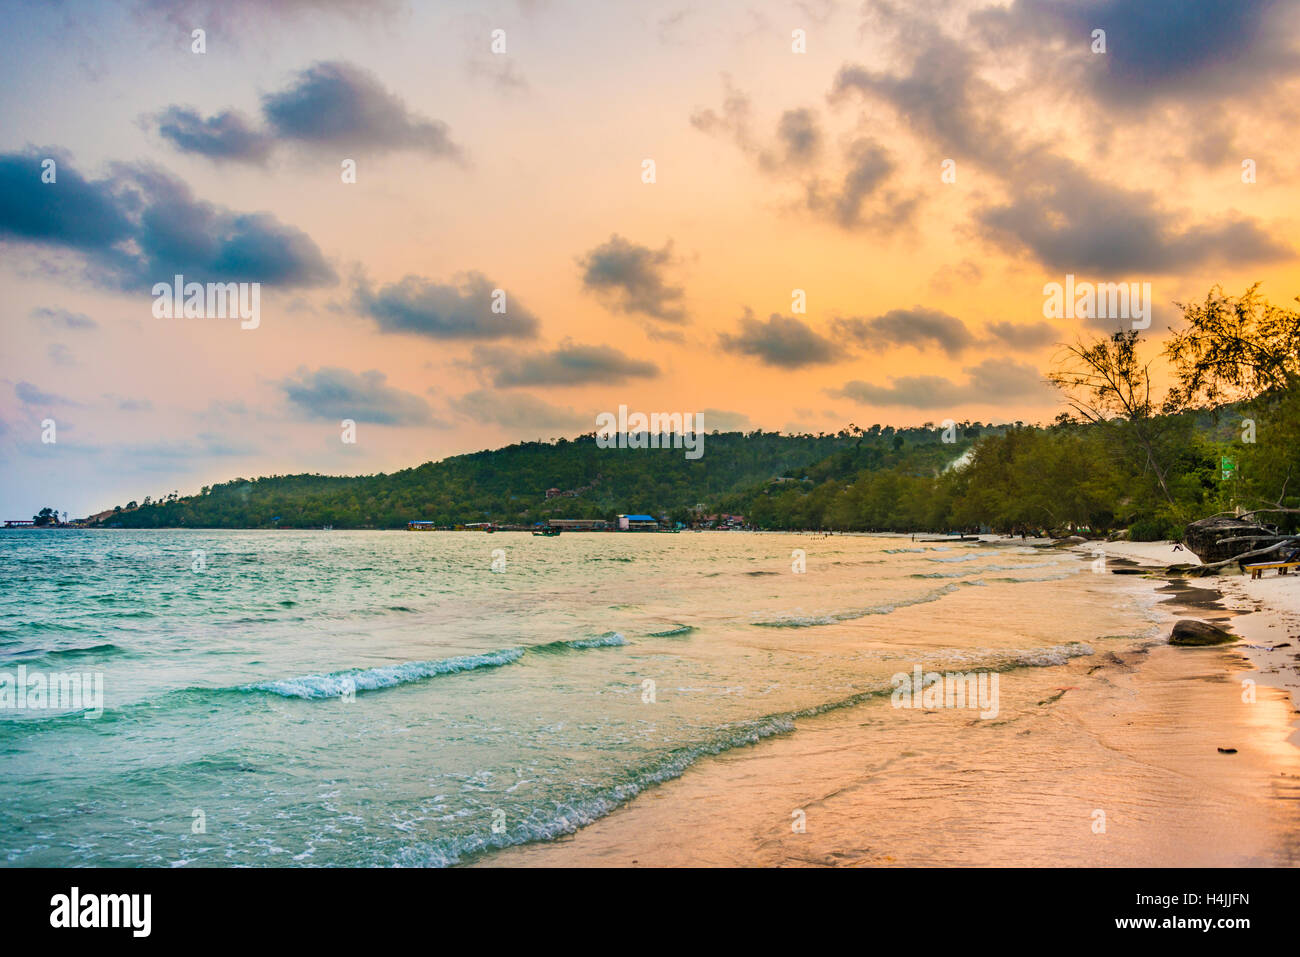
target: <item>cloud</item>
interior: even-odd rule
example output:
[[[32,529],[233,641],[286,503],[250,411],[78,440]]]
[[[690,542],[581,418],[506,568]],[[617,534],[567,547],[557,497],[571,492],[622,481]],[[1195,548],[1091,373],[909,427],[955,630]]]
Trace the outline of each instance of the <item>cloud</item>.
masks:
[[[860,138],[848,146],[846,154],[846,168],[838,187],[831,188],[821,181],[811,181],[806,188],[806,203],[810,210],[827,216],[843,228],[897,226],[910,219],[918,202],[916,197],[904,198],[893,192],[885,192],[884,187],[896,167],[888,153],[880,144],[868,138]],[[879,204],[864,210],[864,205],[873,199],[879,199]]]
[[[346,419],[382,425],[425,425],[434,422],[428,403],[420,396],[387,385],[385,373],[373,370],[358,374],[338,367],[325,367],[312,372],[301,366],[295,375],[278,383],[290,403],[310,418],[339,421]]]
[[[1004,344],[1016,349],[1029,349],[1056,343],[1061,339],[1061,332],[1050,324],[1042,321],[1030,323],[1014,323],[1002,321],[988,324],[986,330],[994,341]]]
[[[98,284],[123,289],[138,289],[183,273],[187,279],[200,282],[255,281],[287,288],[318,286],[337,282],[337,277],[309,236],[266,213],[239,213],[195,198],[186,183],[152,166],[118,164],[111,179],[87,181],[64,159],[58,166],[56,183],[45,184],[40,181],[40,161],[49,152],[35,151],[27,154],[0,154],[0,240],[72,250],[86,257],[89,278]]]
[[[255,129],[244,115],[236,111],[226,110],[205,120],[195,109],[171,106],[155,116],[159,134],[182,152],[195,153],[216,160],[231,160],[260,163],[268,157],[273,145],[273,139],[265,132]]]
[[[75,331],[88,331],[98,328],[98,323],[94,320],[82,313],[76,313],[59,308],[38,307],[31,312],[32,317],[45,321],[54,326]]]
[[[816,115],[810,108],[785,110],[777,124],[775,151],[760,153],[759,162],[766,168],[797,168],[806,166],[816,160],[821,152],[823,137]]]
[[[539,386],[547,385],[564,386],[598,383],[619,383],[631,378],[651,378],[659,375],[660,369],[652,362],[633,358],[610,346],[585,346],[566,342],[554,350],[518,353],[502,348],[477,347],[474,351],[474,365],[492,372],[494,385],[498,387]]]
[[[20,381],[15,385],[14,390],[17,397],[24,405],[45,407],[55,405],[65,405],[76,406],[80,404],[66,397],[55,394],[44,392],[30,382]]]
[[[832,341],[816,332],[800,319],[774,314],[765,322],[755,319],[747,308],[745,315],[739,320],[739,331],[735,335],[719,333],[719,344],[724,351],[757,357],[763,363],[781,368],[792,369],[836,361],[843,357]]]
[[[536,337],[539,320],[515,299],[506,298],[506,313],[497,313],[492,310],[496,286],[478,271],[457,275],[455,284],[440,284],[419,276],[409,275],[399,281],[373,290],[368,280],[358,281],[352,302],[358,311],[376,320],[383,332],[413,334],[440,340],[475,340],[530,339]]]
[[[987,206],[975,215],[985,235],[1012,251],[1029,251],[1045,266],[1066,271],[1089,269],[1116,275],[1142,271],[1166,273],[1206,264],[1257,264],[1290,258],[1294,253],[1245,217],[1231,212],[1213,220],[1184,226],[1179,216],[1161,209],[1155,192],[1131,190],[1101,181],[1070,160],[1059,158],[1042,160],[1032,186],[1019,190],[1009,202]]]
[[[62,151],[47,148],[23,153],[0,154],[0,240],[13,240],[54,245],[92,253],[102,252],[131,237],[135,227],[108,180],[88,181],[72,167],[69,159]],[[55,159],[55,183],[41,183],[42,163],[46,158]]]
[[[576,432],[594,429],[595,416],[582,416],[570,407],[559,407],[527,394],[508,394],[485,389],[471,392],[449,401],[450,407],[459,415],[481,425],[493,425],[513,430],[536,430],[558,432]]]
[[[426,119],[410,113],[401,98],[387,91],[373,74],[354,65],[339,61],[317,62],[299,73],[295,83],[285,90],[264,96],[262,107],[268,125],[279,138],[317,145],[377,151],[410,149],[436,156],[456,157],[461,151],[451,140],[445,123]]]
[[[660,251],[636,244],[614,233],[609,241],[594,248],[578,262],[583,272],[583,287],[605,298],[618,310],[630,314],[642,314],[662,321],[681,323],[685,321],[685,313],[680,303],[685,291],[680,287],[668,285],[665,273],[673,263],[670,240]]]
[[[962,406],[987,405],[1049,399],[1051,392],[1033,366],[1008,360],[988,359],[978,365],[964,369],[968,379],[964,384],[940,376],[926,375],[897,377],[887,387],[854,379],[838,389],[826,390],[830,396],[852,400],[866,405],[897,406],[919,409],[955,409]]]
[[[859,345],[876,350],[897,346],[916,346],[920,349],[932,343],[950,355],[955,355],[976,344],[976,338],[961,320],[941,311],[916,306],[911,309],[895,309],[874,318],[840,318],[833,321],[832,328],[836,334]]]
[[[1010,198],[1002,202],[985,202],[974,212],[978,232],[1010,255],[1033,255],[1041,264],[1053,269],[1167,273],[1211,263],[1254,264],[1290,258],[1294,253],[1245,216],[1229,212],[1210,222],[1187,222],[1187,215],[1164,208],[1155,192],[1130,189],[1110,183],[1045,144],[1011,129],[1003,118],[1017,113],[1010,95],[982,79],[974,53],[932,24],[912,21],[902,33],[913,59],[910,68],[895,75],[847,64],[837,74],[830,97],[836,102],[855,92],[887,103],[943,156],[972,162],[1003,185]]]
[[[701,410],[705,432],[711,432],[715,431],[722,432],[748,431],[754,428],[752,420],[745,414],[733,411],[710,408]]]
[[[770,146],[762,143],[752,133],[751,102],[748,96],[735,88],[727,78],[727,94],[721,114],[710,109],[696,110],[690,118],[691,124],[705,133],[726,135],[755,160],[762,172],[801,180],[806,209],[847,229],[896,227],[910,220],[920,200],[915,196],[907,197],[887,187],[896,167],[885,147],[869,137],[858,137],[845,147],[841,168],[829,175],[816,172],[823,158],[824,135],[816,111],[806,107],[783,111]]]
[[[412,113],[401,98],[387,90],[373,73],[343,61],[320,61],[299,72],[287,88],[263,96],[261,105],[264,127],[259,130],[239,111],[227,110],[205,119],[194,109],[174,105],[150,117],[162,136],[183,152],[196,153],[213,159],[262,163],[278,142],[328,148],[354,154],[410,150],[436,157],[462,159],[462,149],[452,141],[447,124]]]
[[[1225,96],[1256,99],[1276,81],[1294,76],[1300,63],[1296,50],[1297,22],[1295,6],[1278,0],[1146,0],[1140,3],[1117,0],[1017,0],[1008,8],[983,10],[972,15],[972,23],[993,46],[1026,46],[1042,56],[1050,46],[1050,56],[1069,67],[1064,71],[1075,86],[1088,89],[1102,105],[1121,107],[1145,106],[1160,101],[1198,101]],[[1091,52],[1091,32],[1098,28],[1106,30],[1105,54]]]

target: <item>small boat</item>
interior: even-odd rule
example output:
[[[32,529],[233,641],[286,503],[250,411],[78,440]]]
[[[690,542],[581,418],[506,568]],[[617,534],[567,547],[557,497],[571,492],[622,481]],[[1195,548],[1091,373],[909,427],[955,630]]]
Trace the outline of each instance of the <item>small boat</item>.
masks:
[[[547,527],[542,529],[533,531],[531,535],[538,537],[555,537],[561,535],[561,529],[557,527]]]

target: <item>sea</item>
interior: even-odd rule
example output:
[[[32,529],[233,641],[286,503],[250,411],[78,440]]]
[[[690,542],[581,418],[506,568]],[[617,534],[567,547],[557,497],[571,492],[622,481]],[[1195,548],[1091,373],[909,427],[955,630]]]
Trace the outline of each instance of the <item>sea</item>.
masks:
[[[1064,549],[890,536],[728,532],[568,533],[552,538],[502,532],[13,530],[0,532],[0,866],[451,866],[481,861],[510,847],[562,839],[716,757],[776,736],[799,735],[799,720],[839,709],[889,709],[899,674],[985,671],[1005,675],[1135,646],[1151,639],[1150,613],[1137,589],[1119,589],[1091,556]],[[101,682],[102,701],[18,700],[19,667],[26,680]]]

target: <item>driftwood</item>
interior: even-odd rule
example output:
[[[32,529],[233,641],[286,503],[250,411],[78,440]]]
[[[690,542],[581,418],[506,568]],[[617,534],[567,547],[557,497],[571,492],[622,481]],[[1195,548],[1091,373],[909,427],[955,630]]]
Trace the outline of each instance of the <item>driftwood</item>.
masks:
[[[1202,575],[1234,563],[1240,563],[1243,559],[1259,557],[1275,553],[1289,545],[1300,546],[1300,537],[1292,536],[1265,548],[1249,551],[1218,562],[1203,565],[1198,567],[1194,566],[1192,574]]]

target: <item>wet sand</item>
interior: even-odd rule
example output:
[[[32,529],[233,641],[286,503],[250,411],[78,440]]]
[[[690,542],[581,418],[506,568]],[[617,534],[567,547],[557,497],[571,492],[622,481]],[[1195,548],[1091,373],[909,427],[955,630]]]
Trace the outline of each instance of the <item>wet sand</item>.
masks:
[[[1247,640],[1231,646],[1183,648],[1156,643],[1142,649],[1103,651],[1053,667],[1019,669],[1001,674],[999,717],[985,721],[967,709],[906,710],[880,699],[798,721],[795,732],[705,760],[588,827],[553,842],[509,849],[477,863],[481,866],[1294,866],[1300,863],[1300,749],[1288,740],[1296,729],[1295,666],[1300,646],[1264,651],[1300,633],[1299,581],[1271,584],[1231,578],[1154,583],[1162,629],[1178,617],[1225,621]],[[1129,552],[1134,562],[1172,559]]]

